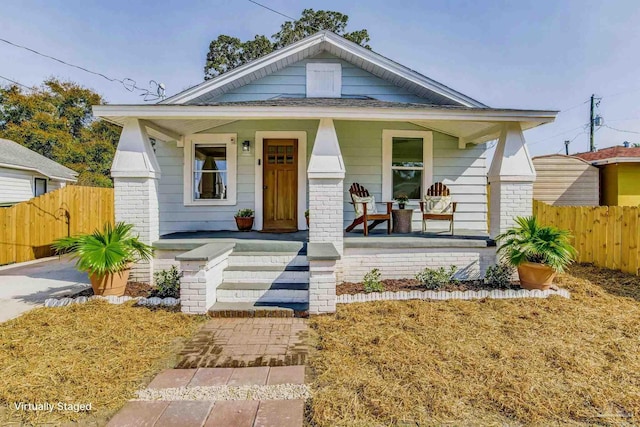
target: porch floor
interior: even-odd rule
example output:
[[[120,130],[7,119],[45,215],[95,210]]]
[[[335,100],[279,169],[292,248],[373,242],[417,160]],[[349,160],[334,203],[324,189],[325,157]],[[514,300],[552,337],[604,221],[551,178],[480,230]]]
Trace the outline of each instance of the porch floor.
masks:
[[[240,243],[247,246],[246,250],[266,250],[276,252],[298,251],[304,248],[304,243],[308,242],[308,231],[304,230],[290,233],[267,233],[256,231],[244,232],[225,230],[221,231],[207,231],[177,232],[161,236],[153,245],[156,249],[167,250],[191,250],[205,244],[221,242],[227,242]],[[361,230],[355,230],[344,234],[344,248],[410,248],[433,247],[485,247],[496,246],[494,242],[485,231],[459,229],[452,235],[447,231],[439,231],[422,233],[418,231],[405,234],[394,234],[388,235],[384,229],[373,229],[366,238]]]

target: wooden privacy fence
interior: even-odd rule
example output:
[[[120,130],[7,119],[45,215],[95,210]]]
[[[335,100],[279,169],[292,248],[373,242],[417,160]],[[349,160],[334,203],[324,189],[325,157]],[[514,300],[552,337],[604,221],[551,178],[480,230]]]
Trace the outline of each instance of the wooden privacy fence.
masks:
[[[83,233],[89,233],[102,226],[107,222],[114,223],[114,196],[113,189],[92,187],[74,186],[68,186],[7,208],[0,208],[0,265],[31,260],[53,255],[50,245],[56,238]]]
[[[618,206],[582,207],[578,206],[556,207],[534,200],[534,214],[543,225],[551,225],[570,230],[574,236],[572,243],[578,252],[578,261],[592,263],[598,266],[622,271],[638,275],[640,266],[640,249],[639,245],[640,237],[640,208],[633,206]]]

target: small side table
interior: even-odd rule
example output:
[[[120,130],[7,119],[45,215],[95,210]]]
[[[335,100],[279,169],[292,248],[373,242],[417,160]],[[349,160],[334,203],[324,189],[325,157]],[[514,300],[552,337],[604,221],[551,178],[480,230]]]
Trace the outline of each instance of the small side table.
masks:
[[[402,234],[406,234],[411,232],[411,226],[413,213],[413,209],[392,209],[393,233]]]

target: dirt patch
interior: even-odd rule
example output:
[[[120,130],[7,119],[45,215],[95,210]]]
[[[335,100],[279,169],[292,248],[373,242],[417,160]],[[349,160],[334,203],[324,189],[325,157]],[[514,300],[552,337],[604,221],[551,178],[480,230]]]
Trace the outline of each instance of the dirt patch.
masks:
[[[315,426],[356,425],[555,425],[640,425],[640,277],[605,270],[586,265],[576,265],[556,279],[557,285],[570,291],[573,298],[449,301],[381,301],[339,305],[334,316],[314,316],[310,322],[318,339],[309,361],[313,372],[314,395],[309,415]]]
[[[517,283],[513,283],[511,287],[500,288],[498,287],[489,287],[480,279],[475,281],[462,281],[445,285],[438,289],[441,291],[473,291],[499,289],[519,289],[520,287]],[[384,290],[392,292],[420,290],[421,292],[428,289],[416,279],[407,278],[405,279],[385,279],[381,281],[384,286]],[[365,291],[363,283],[344,282],[336,286],[336,295],[364,293]]]
[[[132,297],[148,297],[153,296],[154,287],[150,286],[149,284],[137,282],[131,282],[127,283],[126,288],[124,295]],[[73,298],[84,296],[89,297],[94,295],[93,288],[89,288],[82,291],[73,294],[68,297]]]

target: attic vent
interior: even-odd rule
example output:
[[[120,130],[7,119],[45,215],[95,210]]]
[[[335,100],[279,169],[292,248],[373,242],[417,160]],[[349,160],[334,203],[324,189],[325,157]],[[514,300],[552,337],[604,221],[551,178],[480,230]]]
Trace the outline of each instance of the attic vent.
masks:
[[[308,98],[315,97],[324,97],[341,98],[341,64],[337,63],[308,63],[306,66],[306,95]]]

